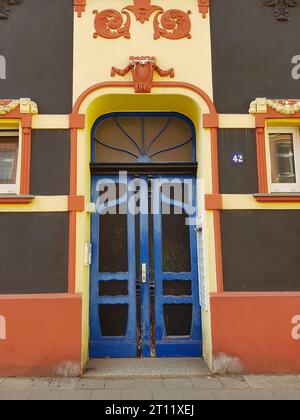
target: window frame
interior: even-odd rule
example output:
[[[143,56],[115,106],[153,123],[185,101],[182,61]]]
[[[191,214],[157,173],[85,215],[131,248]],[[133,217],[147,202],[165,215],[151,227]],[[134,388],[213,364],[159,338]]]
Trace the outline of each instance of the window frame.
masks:
[[[18,142],[17,163],[16,180],[14,184],[0,184],[0,199],[2,195],[20,195],[20,182],[21,170],[22,142],[21,141],[22,137],[20,122],[9,125],[7,124],[0,125],[0,137],[4,136],[4,134],[9,137],[18,137]]]
[[[272,126],[267,128],[266,133],[267,165],[268,185],[270,193],[300,193],[300,137],[299,128],[294,126]],[[296,182],[294,183],[276,183],[272,182],[272,170],[271,147],[271,141],[270,134],[282,134],[292,134],[293,139],[294,159],[295,168]]]

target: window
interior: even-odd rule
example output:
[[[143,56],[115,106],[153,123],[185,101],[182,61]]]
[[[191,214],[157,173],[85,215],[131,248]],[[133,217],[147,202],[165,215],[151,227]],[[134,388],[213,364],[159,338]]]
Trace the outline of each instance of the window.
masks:
[[[17,184],[18,176],[18,166],[19,144],[19,130],[9,128],[5,129],[2,128],[0,131],[0,194],[17,194],[18,192]]]
[[[270,192],[300,192],[300,145],[299,130],[296,128],[283,127],[275,128],[276,127],[269,129],[268,134],[269,158],[269,176]]]
[[[192,162],[196,160],[195,151],[195,134],[191,123],[183,116],[172,113],[140,113],[136,114],[120,113],[116,113],[107,116],[98,120],[93,129],[93,140],[94,144],[93,157],[93,161],[98,163],[109,162],[142,163],[140,164],[169,162]]]

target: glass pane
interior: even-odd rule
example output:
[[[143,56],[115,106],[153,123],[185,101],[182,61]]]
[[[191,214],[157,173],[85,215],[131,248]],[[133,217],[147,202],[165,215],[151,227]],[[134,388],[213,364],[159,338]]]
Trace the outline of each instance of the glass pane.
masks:
[[[99,295],[102,296],[124,296],[128,295],[128,282],[126,281],[121,281],[114,280],[110,281],[100,281],[99,284]]]
[[[0,184],[15,184],[16,180],[17,165],[18,143],[18,137],[5,136],[1,136],[0,139]]]
[[[114,273],[119,272],[128,272],[128,253],[127,230],[127,215],[113,214],[106,214],[104,215],[100,215],[99,250],[99,271],[102,272]]]
[[[120,114],[100,121],[94,132],[94,162],[106,162],[146,163],[153,162],[193,162],[193,130],[187,121],[174,115],[165,114],[159,115],[144,114],[136,115],[125,115]]]
[[[295,160],[294,154],[293,135],[292,133],[271,133],[270,136],[271,169],[272,179],[272,183],[296,183]]]
[[[106,336],[110,337],[117,336],[124,336],[126,335],[128,319],[128,305],[115,304],[117,305],[99,305],[99,318],[101,333],[102,336]]]
[[[174,214],[178,211],[171,207],[172,214],[162,214],[162,233],[163,255],[163,272],[172,272],[176,273],[183,272],[191,272],[190,240],[190,231],[189,227],[186,223],[187,216],[184,211],[180,214]]]
[[[193,305],[189,304],[165,304],[164,307],[164,314],[166,330],[166,336],[190,336],[191,334],[192,323]]]
[[[163,291],[164,295],[169,296],[191,296],[192,294],[192,285],[191,281],[186,281],[176,280],[174,281],[164,281],[163,284]]]

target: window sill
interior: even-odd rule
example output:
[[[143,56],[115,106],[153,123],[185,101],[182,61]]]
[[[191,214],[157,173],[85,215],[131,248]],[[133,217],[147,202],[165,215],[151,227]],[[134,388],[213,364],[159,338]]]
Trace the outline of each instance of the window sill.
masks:
[[[254,198],[255,198],[257,202],[264,203],[300,203],[300,192],[298,193],[282,193],[262,194],[254,194]]]
[[[10,195],[0,194],[0,205],[3,204],[31,204],[33,201],[35,197],[31,195]]]

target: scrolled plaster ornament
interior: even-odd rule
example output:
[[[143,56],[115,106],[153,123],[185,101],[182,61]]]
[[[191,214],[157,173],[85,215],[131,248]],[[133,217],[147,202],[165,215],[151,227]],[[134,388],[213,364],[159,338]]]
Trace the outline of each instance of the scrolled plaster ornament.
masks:
[[[192,38],[190,33],[191,29],[191,22],[190,17],[191,11],[186,12],[176,9],[172,9],[165,12],[161,11],[157,13],[154,19],[154,39],[158,39],[161,37],[168,39],[175,40],[185,38]]]
[[[161,77],[165,77],[169,76],[173,79],[175,75],[173,70],[175,69],[163,70],[157,65],[155,57],[146,56],[136,57],[131,56],[129,60],[129,65],[123,69],[112,67],[111,73],[111,77],[115,77],[116,75],[123,76],[127,74],[132,70],[133,79],[136,93],[151,93],[153,80],[154,72],[157,72]]]
[[[123,11],[127,10],[132,12],[135,16],[137,21],[141,22],[143,25],[147,20],[148,22],[150,18],[153,13],[157,11],[163,11],[162,7],[154,5],[151,5],[151,0],[133,0],[133,5],[129,5],[123,8]]]
[[[92,12],[95,14],[94,25],[95,27],[94,38],[100,37],[108,39],[116,39],[122,37],[129,39],[131,37],[130,32],[130,26],[131,20],[128,12],[124,11],[121,13],[116,10],[112,9],[107,9],[98,13],[97,9]]]

